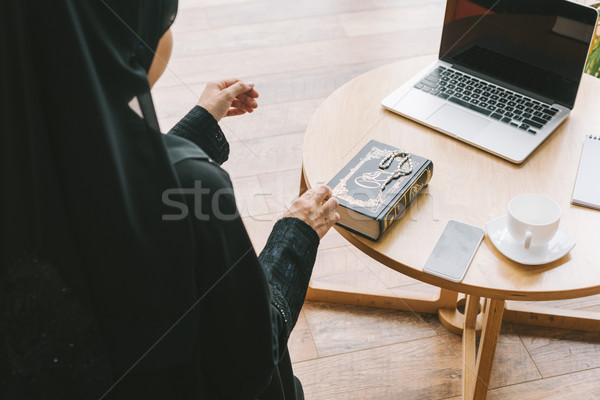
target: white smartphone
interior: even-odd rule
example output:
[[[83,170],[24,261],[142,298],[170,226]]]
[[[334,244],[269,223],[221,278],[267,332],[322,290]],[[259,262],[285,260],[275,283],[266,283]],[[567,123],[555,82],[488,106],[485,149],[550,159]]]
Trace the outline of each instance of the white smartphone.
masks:
[[[458,283],[462,281],[475,254],[480,245],[484,235],[483,229],[451,219],[447,224],[433,249],[423,267],[423,271],[430,274]]]

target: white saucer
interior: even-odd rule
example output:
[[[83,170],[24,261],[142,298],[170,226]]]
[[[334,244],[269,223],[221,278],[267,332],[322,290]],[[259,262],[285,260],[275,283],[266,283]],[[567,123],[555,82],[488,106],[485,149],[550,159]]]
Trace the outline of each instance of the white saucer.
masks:
[[[529,265],[540,265],[556,261],[564,256],[575,246],[575,242],[565,231],[560,228],[552,239],[545,245],[525,249],[522,243],[517,242],[508,231],[507,226],[507,217],[506,215],[488,222],[485,226],[488,236],[492,242],[501,253],[510,259],[519,263]]]

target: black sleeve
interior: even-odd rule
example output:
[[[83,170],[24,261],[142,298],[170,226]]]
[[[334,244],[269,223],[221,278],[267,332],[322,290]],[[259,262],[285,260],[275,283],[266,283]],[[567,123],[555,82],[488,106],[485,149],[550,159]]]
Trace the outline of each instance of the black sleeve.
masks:
[[[207,153],[209,157],[220,165],[228,159],[230,149],[226,138],[220,127],[215,119],[210,113],[200,106],[195,106],[192,110],[177,123],[168,133],[187,139],[194,143]]]
[[[279,333],[279,341],[286,343],[291,332],[296,323],[305,299],[307,289],[316,257],[319,242],[319,238],[314,229],[298,218],[283,218],[276,223],[265,247],[259,257],[261,263],[267,277],[272,293],[272,304],[280,311],[285,327],[285,331]]]

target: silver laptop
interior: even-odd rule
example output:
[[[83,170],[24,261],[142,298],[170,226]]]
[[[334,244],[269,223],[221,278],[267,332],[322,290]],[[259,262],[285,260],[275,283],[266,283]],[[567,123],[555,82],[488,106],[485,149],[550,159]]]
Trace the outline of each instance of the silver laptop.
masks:
[[[439,59],[382,101],[385,108],[517,164],[522,163],[566,119],[574,105],[598,15],[595,9],[565,0],[448,0],[441,43]]]

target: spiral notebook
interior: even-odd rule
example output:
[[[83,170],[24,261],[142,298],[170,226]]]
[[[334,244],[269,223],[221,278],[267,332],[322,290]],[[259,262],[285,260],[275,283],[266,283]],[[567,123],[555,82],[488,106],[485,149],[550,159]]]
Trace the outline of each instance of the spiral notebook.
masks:
[[[572,204],[593,208],[600,210],[600,136],[594,136],[590,135],[585,138],[579,167],[576,181],[572,197]]]

